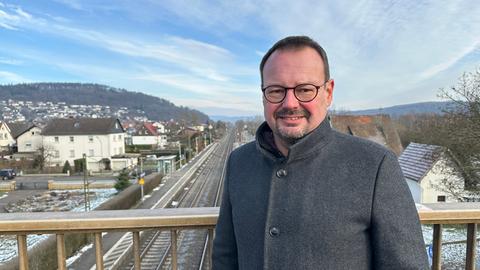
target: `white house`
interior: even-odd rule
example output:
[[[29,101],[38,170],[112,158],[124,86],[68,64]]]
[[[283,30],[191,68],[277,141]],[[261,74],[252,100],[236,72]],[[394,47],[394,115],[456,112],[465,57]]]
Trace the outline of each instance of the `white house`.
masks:
[[[162,134],[166,133],[165,125],[163,123],[159,122],[154,122],[152,125],[156,128],[157,132],[158,133]]]
[[[166,134],[160,133],[158,128],[152,123],[145,122],[141,126],[136,129],[136,133],[132,135],[131,140],[133,145],[151,145],[156,148],[160,149],[165,147],[167,143],[167,138]]]
[[[81,159],[85,154],[87,161],[87,169],[91,171],[97,171],[111,168],[111,158],[115,156],[121,156],[125,154],[125,149],[124,140],[125,132],[119,120],[115,118],[80,118],[76,119],[52,119],[42,131],[43,143],[46,151],[50,152],[52,157],[47,160],[52,166],[62,166],[67,160],[73,167],[75,159]]]
[[[410,143],[399,158],[399,162],[404,175],[413,197],[416,203],[456,202],[462,197],[468,196],[468,192],[464,191],[464,180],[462,176],[457,173],[454,169],[456,165],[450,155],[445,148],[440,146],[415,143]]]
[[[23,122],[2,122],[0,125],[0,149],[5,150],[15,151],[15,147],[17,147],[17,151],[28,152],[32,152],[36,150],[41,144],[40,128],[36,127],[34,124]]]
[[[15,140],[12,135],[9,127],[6,122],[0,122],[0,151],[7,151],[11,149],[15,143]]]
[[[38,127],[33,125],[18,136],[16,140],[17,142],[18,152],[22,153],[25,152],[36,152],[42,145],[42,140],[41,129]]]

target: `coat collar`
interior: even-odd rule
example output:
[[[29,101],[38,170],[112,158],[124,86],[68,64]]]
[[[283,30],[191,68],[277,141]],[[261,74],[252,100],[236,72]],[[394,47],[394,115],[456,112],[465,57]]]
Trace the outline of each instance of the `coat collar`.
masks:
[[[261,124],[256,133],[256,145],[258,150],[267,157],[276,161],[279,160],[286,160],[287,162],[307,157],[309,156],[327,144],[331,140],[332,130],[327,116],[320,124],[320,125],[293,145],[289,147],[289,152],[287,158],[276,148],[273,138],[273,132],[266,122]]]

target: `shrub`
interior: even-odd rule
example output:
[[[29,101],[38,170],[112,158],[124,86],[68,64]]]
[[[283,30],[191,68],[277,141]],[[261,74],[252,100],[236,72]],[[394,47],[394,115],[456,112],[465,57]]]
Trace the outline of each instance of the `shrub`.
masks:
[[[64,165],[62,171],[62,173],[72,173],[72,169],[70,164],[68,160],[64,163]]]
[[[121,191],[131,185],[130,180],[129,182],[129,177],[128,173],[126,169],[123,169],[120,173],[114,186],[117,191]]]

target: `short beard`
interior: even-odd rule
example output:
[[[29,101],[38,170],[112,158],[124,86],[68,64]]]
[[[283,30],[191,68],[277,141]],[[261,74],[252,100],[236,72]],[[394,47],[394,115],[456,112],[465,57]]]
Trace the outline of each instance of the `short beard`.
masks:
[[[298,134],[291,134],[284,132],[281,130],[277,129],[274,133],[278,138],[288,146],[294,145],[295,144],[306,135],[304,131],[302,131]]]
[[[277,135],[279,139],[281,139],[285,144],[289,146],[293,145],[299,141],[301,139],[307,135],[307,132],[304,130],[302,130],[297,133],[292,134],[291,132],[287,132],[277,127],[276,130],[273,131],[275,135]],[[293,110],[283,109],[276,112],[275,113],[274,117],[276,118],[284,116],[297,115],[303,116],[308,119],[311,115],[308,111],[304,110]]]

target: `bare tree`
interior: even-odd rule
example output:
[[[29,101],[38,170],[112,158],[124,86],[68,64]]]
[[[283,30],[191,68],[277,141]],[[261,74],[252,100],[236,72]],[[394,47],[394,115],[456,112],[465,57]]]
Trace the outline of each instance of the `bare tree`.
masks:
[[[37,148],[37,155],[34,160],[34,167],[38,167],[40,171],[43,171],[50,161],[55,155],[55,150],[53,146],[49,145],[43,145]]]
[[[443,145],[450,149],[460,169],[462,174],[466,180],[465,187],[471,190],[480,190],[480,67],[475,72],[465,73],[460,77],[458,84],[447,89],[441,89],[440,96],[452,101],[454,105],[445,111],[448,120],[445,128],[448,141],[448,145]]]

